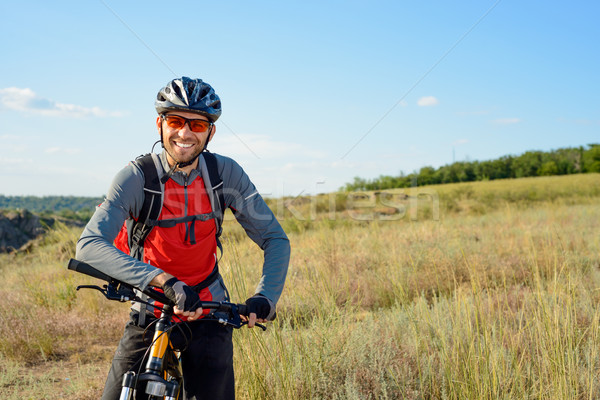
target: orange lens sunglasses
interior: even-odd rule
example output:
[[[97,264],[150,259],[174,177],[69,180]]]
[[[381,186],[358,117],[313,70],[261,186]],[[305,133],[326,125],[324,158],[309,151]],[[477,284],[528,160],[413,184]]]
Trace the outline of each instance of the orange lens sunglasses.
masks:
[[[213,124],[211,122],[201,119],[188,119],[180,116],[174,115],[166,115],[162,114],[161,118],[166,121],[167,125],[168,126],[173,129],[181,129],[185,126],[186,122],[192,132],[201,133],[207,132],[211,128]]]

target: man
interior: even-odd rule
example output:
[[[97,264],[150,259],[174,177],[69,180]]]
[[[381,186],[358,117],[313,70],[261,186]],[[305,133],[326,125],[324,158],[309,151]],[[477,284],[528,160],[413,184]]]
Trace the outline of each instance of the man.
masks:
[[[193,331],[193,337],[182,354],[185,399],[234,399],[232,329],[210,322],[197,321],[203,310],[196,305],[199,299],[217,301],[228,300],[228,293],[218,271],[218,234],[220,227],[217,208],[211,186],[206,184],[210,178],[208,156],[204,151],[215,133],[215,122],[221,114],[221,102],[212,87],[201,80],[183,77],[172,81],[159,91],[155,104],[158,115],[156,123],[163,150],[160,155],[150,155],[161,182],[162,204],[160,215],[140,247],[136,249],[131,237],[133,227],[140,217],[144,201],[144,171],[139,162],[132,162],[117,174],[110,187],[106,199],[97,209],[78,242],[76,257],[115,278],[144,289],[148,286],[162,288],[167,296],[177,304],[175,311]],[[250,311],[248,327],[272,319],[275,314],[275,306],[283,289],[290,255],[289,242],[281,227],[241,167],[230,158],[214,154],[218,174],[223,183],[222,198],[225,206],[230,208],[251,239],[264,251],[263,273],[254,296],[245,301]],[[153,318],[151,307],[134,304],[129,322],[115,354],[102,399],[119,399],[123,374],[139,362],[146,347],[142,339],[144,329]]]

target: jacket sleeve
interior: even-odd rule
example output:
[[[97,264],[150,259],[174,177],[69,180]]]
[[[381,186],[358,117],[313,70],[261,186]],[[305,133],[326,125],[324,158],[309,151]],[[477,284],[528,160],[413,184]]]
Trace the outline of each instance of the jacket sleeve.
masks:
[[[77,243],[76,258],[89,264],[110,276],[140,288],[145,289],[153,278],[161,273],[160,269],[144,263],[117,249],[113,243],[121,229],[125,220],[131,216],[137,216],[142,206],[144,198],[144,178],[142,172],[131,162],[115,176],[104,202],[98,206]]]
[[[264,252],[264,260],[261,279],[254,293],[263,295],[275,303],[277,302],[283,290],[290,258],[290,246],[289,241],[281,226],[241,166],[231,159],[223,156],[217,156],[218,164],[224,185],[224,200],[226,205],[233,209],[234,215],[249,236]]]

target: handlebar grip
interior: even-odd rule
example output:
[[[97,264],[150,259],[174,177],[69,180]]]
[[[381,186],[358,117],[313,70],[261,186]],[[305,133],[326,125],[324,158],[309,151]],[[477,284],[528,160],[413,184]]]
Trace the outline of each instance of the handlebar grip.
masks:
[[[155,300],[165,305],[169,305],[174,306],[175,304],[163,293],[155,290],[151,288],[147,288],[147,289],[143,291],[143,293]]]
[[[238,304],[238,312],[240,315],[247,316],[249,315],[249,313],[247,305],[243,304]]]
[[[94,268],[90,265],[81,261],[74,259],[70,259],[68,265],[68,269],[81,273],[109,282],[111,282],[112,278],[100,271]]]

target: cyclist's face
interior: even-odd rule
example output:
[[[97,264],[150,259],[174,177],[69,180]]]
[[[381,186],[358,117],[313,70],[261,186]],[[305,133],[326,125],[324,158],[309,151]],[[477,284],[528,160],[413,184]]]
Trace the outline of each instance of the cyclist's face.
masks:
[[[159,115],[156,122],[159,133],[162,125],[162,138],[164,147],[167,153],[167,159],[170,165],[174,165],[177,162],[182,163],[187,162],[193,159],[202,152],[206,143],[211,140],[215,132],[214,125],[210,131],[197,133],[190,130],[188,122],[180,129],[171,128]],[[207,120],[206,118],[195,113],[183,112],[169,112],[168,115],[175,115],[190,119],[198,119]],[[189,170],[197,166],[197,162],[189,166]]]

